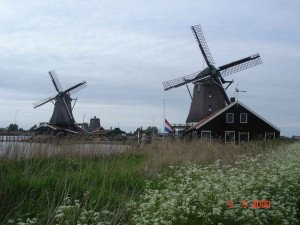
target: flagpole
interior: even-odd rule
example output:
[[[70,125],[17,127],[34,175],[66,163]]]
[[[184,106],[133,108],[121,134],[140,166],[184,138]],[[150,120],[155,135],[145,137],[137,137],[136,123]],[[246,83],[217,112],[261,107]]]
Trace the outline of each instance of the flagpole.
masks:
[[[163,99],[163,142],[164,144],[165,134],[165,99]]]

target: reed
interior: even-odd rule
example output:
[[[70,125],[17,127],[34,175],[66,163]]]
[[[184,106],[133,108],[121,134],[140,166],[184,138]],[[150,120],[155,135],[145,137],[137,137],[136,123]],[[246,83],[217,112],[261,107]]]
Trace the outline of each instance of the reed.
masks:
[[[254,156],[260,154],[268,154],[274,151],[281,151],[283,146],[288,144],[287,142],[283,142],[279,140],[265,142],[265,141],[252,142],[246,143],[242,145],[228,144],[217,142],[210,142],[194,141],[190,142],[182,141],[167,141],[165,143],[159,142],[143,146],[140,148],[131,148],[128,152],[146,157],[147,159],[141,166],[145,174],[150,178],[170,166],[181,165],[185,164],[187,162],[204,165],[210,164],[220,159],[223,165],[233,165],[238,158],[242,155]]]

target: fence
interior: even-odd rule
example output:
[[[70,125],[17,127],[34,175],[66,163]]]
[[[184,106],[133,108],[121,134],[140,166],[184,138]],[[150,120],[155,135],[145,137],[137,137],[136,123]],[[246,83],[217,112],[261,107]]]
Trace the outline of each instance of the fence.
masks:
[[[17,142],[25,140],[30,138],[32,136],[0,136],[0,142]]]

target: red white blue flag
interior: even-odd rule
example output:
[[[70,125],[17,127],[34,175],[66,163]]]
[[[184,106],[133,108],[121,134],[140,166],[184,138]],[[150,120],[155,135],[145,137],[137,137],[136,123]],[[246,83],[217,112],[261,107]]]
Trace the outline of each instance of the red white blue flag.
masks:
[[[173,128],[167,120],[165,118],[165,132],[171,134],[173,133]]]

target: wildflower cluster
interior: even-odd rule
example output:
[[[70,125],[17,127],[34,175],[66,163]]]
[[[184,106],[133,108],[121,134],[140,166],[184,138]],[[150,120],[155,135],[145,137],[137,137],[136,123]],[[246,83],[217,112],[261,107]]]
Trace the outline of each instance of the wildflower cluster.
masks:
[[[37,219],[35,218],[27,218],[24,222],[23,220],[19,218],[15,223],[15,221],[10,219],[9,221],[8,219],[8,224],[24,225],[28,225],[37,224]]]
[[[163,224],[298,224],[299,209],[300,201],[300,145],[295,144],[289,147],[284,155],[275,153],[269,156],[267,160],[265,156],[258,155],[254,158],[244,156],[237,162],[235,166],[224,169],[219,160],[214,164],[206,167],[188,163],[186,166],[171,167],[165,174],[161,175],[161,180],[158,184],[153,182],[148,182],[146,189],[139,202],[130,202],[128,205],[129,210],[132,211],[132,224],[152,224],[156,225]],[[257,200],[268,200],[271,205],[267,208],[253,208],[252,203]],[[228,204],[229,200],[232,203],[230,208]]]
[[[79,200],[72,200],[69,196],[63,200],[63,205],[58,206],[55,211],[54,218],[54,224],[57,225],[75,224],[80,225],[110,225],[112,219],[114,215],[112,212],[105,210],[101,212],[97,212],[93,210],[87,210],[80,204]],[[32,219],[27,217],[26,222],[19,218],[17,221],[11,220],[8,221],[9,224],[23,225],[42,224],[35,218]]]
[[[68,197],[64,199],[64,204],[60,206],[56,209],[54,218],[55,220],[55,224],[57,225],[70,224],[78,224],[76,225],[84,224],[89,225],[87,224],[96,225],[111,225],[110,221],[114,214],[112,212],[108,211],[105,210],[101,212],[97,212],[93,210],[86,210],[83,206],[82,208],[78,200],[72,200]]]

